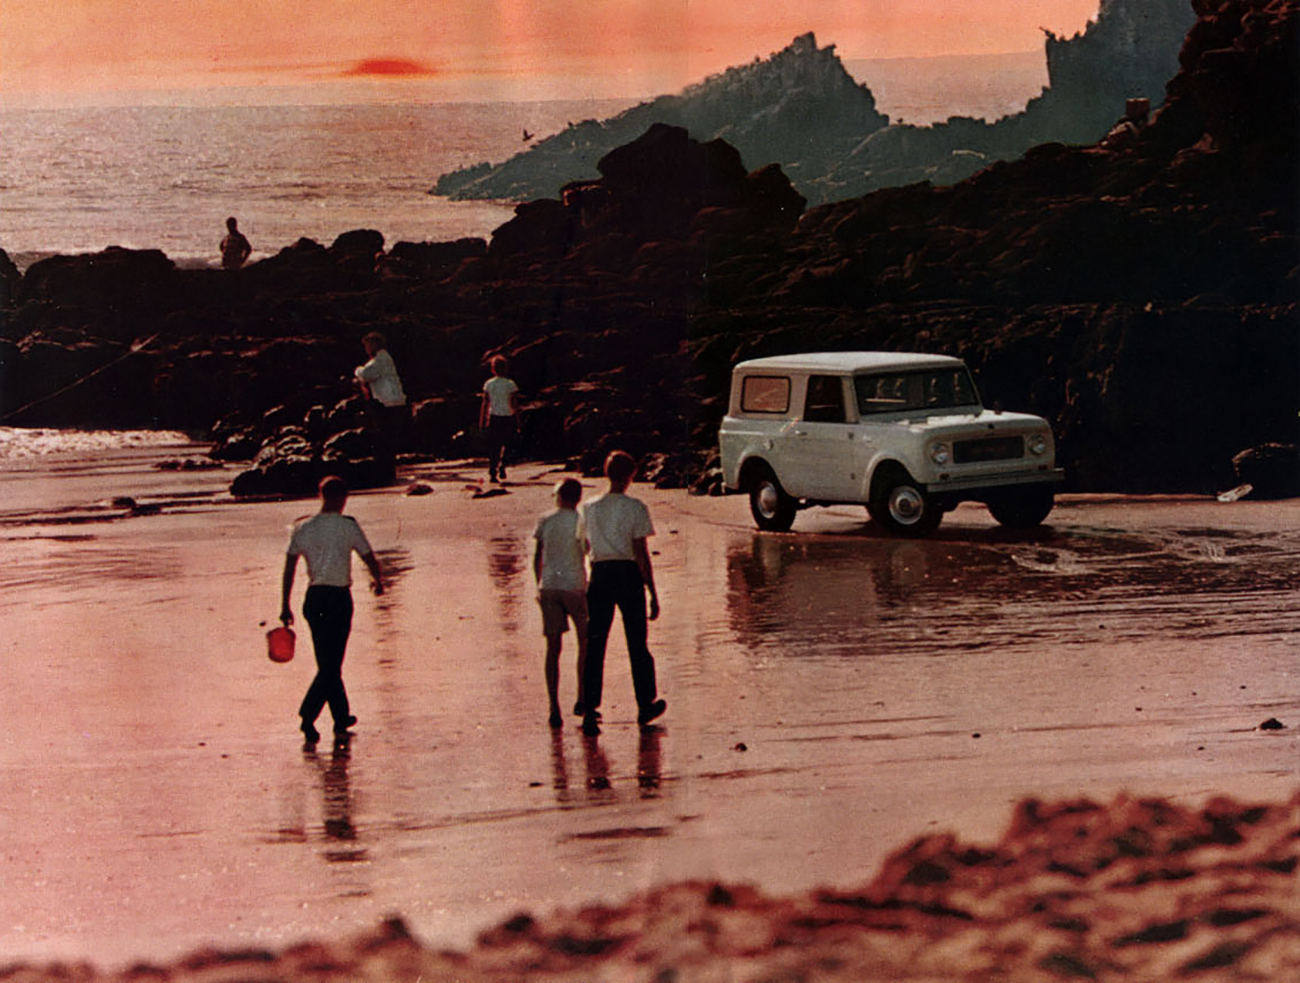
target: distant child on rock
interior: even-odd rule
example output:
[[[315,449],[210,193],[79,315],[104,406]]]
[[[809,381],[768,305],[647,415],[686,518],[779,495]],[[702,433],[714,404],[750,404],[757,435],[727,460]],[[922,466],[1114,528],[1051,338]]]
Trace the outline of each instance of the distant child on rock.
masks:
[[[583,688],[584,734],[599,734],[599,708],[602,696],[604,658],[615,607],[621,612],[638,709],[638,724],[644,726],[665,712],[667,702],[657,698],[654,660],[647,646],[646,592],[649,596],[649,620],[656,620],[660,613],[647,539],[654,531],[646,505],[625,493],[637,469],[634,459],[624,451],[613,451],[606,459],[604,470],[609,483],[609,491],[586,505],[581,513],[579,531],[591,559],[591,575],[587,593],[588,611],[588,646]]]
[[[356,551],[371,573],[373,594],[383,594],[381,567],[356,519],[342,514],[349,493],[343,479],[329,475],[319,485],[321,504],[319,513],[296,521],[287,549],[282,582],[281,622],[287,627],[294,621],[289,603],[299,556],[305,557],[310,580],[303,602],[303,614],[310,627],[318,670],[300,706],[301,730],[310,744],[321,738],[314,724],[325,704],[329,705],[336,735],[344,734],[357,720],[350,712],[341,672],[353,614],[351,591],[351,553]]]
[[[583,714],[583,681],[586,659],[588,614],[586,596],[586,574],[582,544],[579,539],[577,506],[582,494],[581,484],[575,479],[566,479],[557,486],[555,496],[557,509],[539,518],[534,535],[536,543],[533,566],[546,641],[545,666],[544,670],[550,710],[549,721],[551,727],[562,727],[562,717],[558,698],[559,664],[563,635],[568,629],[569,620],[573,621],[577,650],[577,702],[574,713]]]
[[[489,361],[493,376],[483,385],[479,426],[487,430],[489,446],[489,480],[494,482],[506,480],[506,460],[508,452],[512,449],[519,429],[519,421],[517,397],[518,387],[514,381],[506,377],[507,360],[498,354]]]

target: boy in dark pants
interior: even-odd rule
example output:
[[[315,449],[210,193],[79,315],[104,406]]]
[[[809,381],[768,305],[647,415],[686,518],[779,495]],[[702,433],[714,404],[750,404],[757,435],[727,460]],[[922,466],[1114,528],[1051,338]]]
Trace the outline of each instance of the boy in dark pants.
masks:
[[[311,630],[318,670],[300,706],[301,729],[308,743],[318,742],[320,735],[314,725],[324,705],[329,703],[336,735],[344,733],[357,719],[351,715],[341,672],[353,611],[351,592],[351,552],[357,552],[371,573],[373,594],[383,594],[381,567],[357,521],[341,514],[348,498],[346,483],[334,475],[320,481],[321,510],[314,516],[296,521],[287,550],[282,581],[281,622],[288,627],[294,620],[289,604],[298,558],[305,555],[310,582],[303,603],[303,613]]]
[[[589,618],[587,655],[583,685],[584,734],[599,734],[599,706],[602,698],[604,655],[616,606],[622,617],[638,709],[638,724],[645,725],[665,712],[667,702],[657,698],[654,660],[647,646],[646,592],[649,596],[649,620],[656,620],[660,611],[646,539],[655,532],[644,503],[625,494],[637,467],[628,453],[616,450],[607,457],[604,468],[610,491],[584,506],[580,532],[591,558],[591,573],[587,596]]]
[[[490,360],[492,377],[483,385],[479,426],[487,431],[489,450],[489,481],[506,481],[506,460],[513,448],[519,430],[518,385],[506,376],[507,362],[503,356],[497,355]]]

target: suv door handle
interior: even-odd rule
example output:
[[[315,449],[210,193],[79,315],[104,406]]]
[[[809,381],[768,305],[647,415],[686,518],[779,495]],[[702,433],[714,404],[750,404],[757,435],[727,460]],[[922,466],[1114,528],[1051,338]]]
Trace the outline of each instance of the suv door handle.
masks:
[[[795,429],[793,432],[794,435],[801,436],[808,436],[809,432],[805,430]]]

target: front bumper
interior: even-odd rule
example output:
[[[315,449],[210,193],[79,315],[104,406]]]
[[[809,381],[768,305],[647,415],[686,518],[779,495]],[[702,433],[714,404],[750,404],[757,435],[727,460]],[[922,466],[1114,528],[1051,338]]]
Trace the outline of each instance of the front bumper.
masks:
[[[964,497],[973,497],[981,491],[999,489],[1014,486],[1037,485],[1058,483],[1064,480],[1064,470],[1060,468],[1053,468],[1043,471],[1037,471],[980,475],[942,479],[925,485],[926,492],[931,495],[941,495],[958,494]]]

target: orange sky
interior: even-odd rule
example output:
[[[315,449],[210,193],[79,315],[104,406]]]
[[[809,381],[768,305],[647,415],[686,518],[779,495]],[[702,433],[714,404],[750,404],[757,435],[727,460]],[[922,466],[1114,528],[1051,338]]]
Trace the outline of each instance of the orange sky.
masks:
[[[129,101],[151,90],[186,90],[197,100],[219,94],[256,101],[256,91],[291,86],[306,100],[315,92],[354,92],[362,98],[502,99],[585,97],[637,98],[675,90],[724,68],[769,55],[809,29],[846,59],[1024,51],[1042,48],[1041,26],[1066,35],[1080,31],[1097,10],[1097,0],[1,0],[0,5],[0,101]]]

